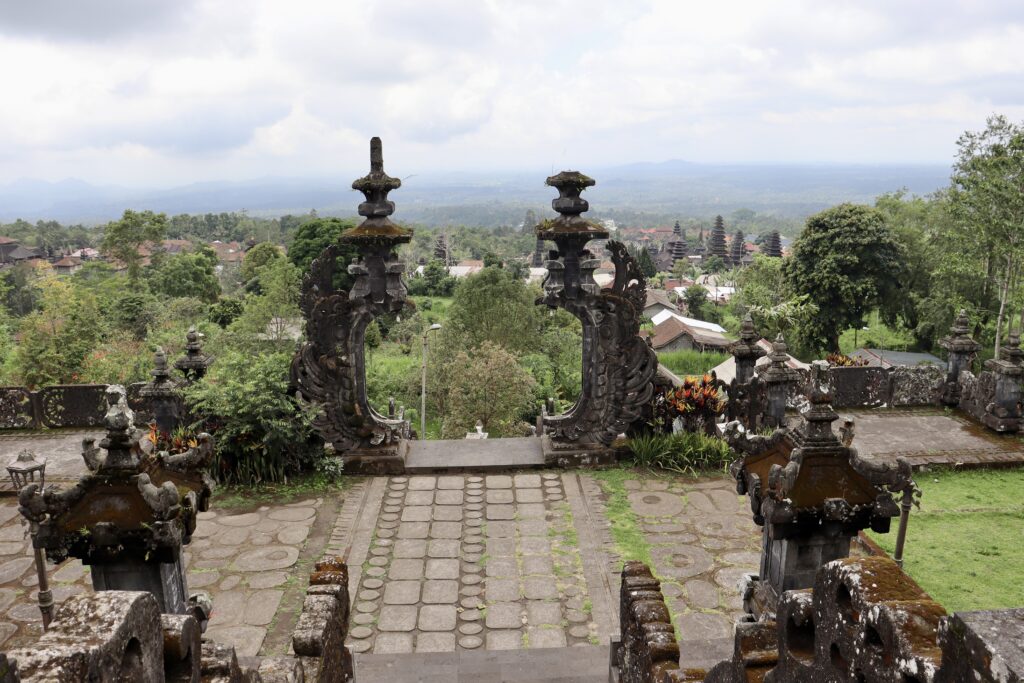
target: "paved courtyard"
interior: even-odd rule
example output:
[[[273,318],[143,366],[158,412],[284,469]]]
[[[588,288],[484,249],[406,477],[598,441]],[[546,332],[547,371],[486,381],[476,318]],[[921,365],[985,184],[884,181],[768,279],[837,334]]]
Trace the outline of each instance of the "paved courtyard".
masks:
[[[481,476],[465,475],[358,478],[344,492],[286,503],[269,503],[245,509],[216,509],[202,514],[185,557],[190,589],[210,592],[215,604],[208,632],[215,639],[235,645],[241,655],[286,653],[312,563],[326,553],[348,556],[353,605],[348,645],[357,653],[442,652],[460,650],[499,650],[605,644],[617,630],[618,585],[621,558],[606,510],[610,493],[598,478],[583,472],[531,472]],[[627,514],[639,524],[657,573],[665,580],[665,591],[686,652],[727,637],[740,608],[736,584],[741,573],[755,570],[758,535],[744,506],[724,477],[700,482],[651,477],[626,480]],[[14,498],[0,498],[0,647],[28,644],[41,632],[35,600],[35,571]],[[87,569],[74,560],[50,570],[56,602],[91,588]]]

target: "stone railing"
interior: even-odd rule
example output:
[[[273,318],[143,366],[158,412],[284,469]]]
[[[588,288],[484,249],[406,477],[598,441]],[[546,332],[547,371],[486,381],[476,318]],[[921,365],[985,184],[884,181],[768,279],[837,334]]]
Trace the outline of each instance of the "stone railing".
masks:
[[[56,385],[46,386],[34,391],[22,386],[0,387],[0,430],[55,428],[89,428],[102,426],[106,408],[105,397],[108,384],[82,384],[78,385]],[[141,390],[147,384],[139,382],[126,387],[129,406],[135,411],[137,424],[145,424],[152,417],[148,403],[141,395]]]
[[[678,669],[679,654],[658,583],[644,564],[628,562],[623,571],[621,626],[622,640],[616,659],[622,683],[676,683],[689,680],[707,683],[736,683],[753,680],[775,683],[807,681],[921,683],[959,683],[965,681],[1024,681],[1024,609],[956,613],[950,616],[889,558],[875,557],[832,561],[819,569],[813,589],[785,591],[774,620],[744,621],[735,625],[733,657],[706,671]]]
[[[0,653],[0,681],[44,682],[55,681],[128,681],[143,683],[190,681],[216,681],[226,683],[301,683],[305,681],[324,683],[346,683],[352,680],[351,656],[343,644],[347,634],[348,604],[347,568],[342,558],[332,558],[316,564],[293,638],[294,655],[238,659],[233,647],[202,638],[199,625],[192,615],[161,614],[156,598],[149,592],[107,591],[71,596],[59,606],[46,632],[32,646]]]

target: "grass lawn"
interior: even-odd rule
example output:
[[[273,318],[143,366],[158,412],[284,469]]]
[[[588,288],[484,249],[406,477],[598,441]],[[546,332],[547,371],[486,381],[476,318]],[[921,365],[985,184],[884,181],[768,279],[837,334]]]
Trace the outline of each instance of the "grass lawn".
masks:
[[[695,350],[679,350],[658,353],[659,362],[664,365],[671,371],[681,377],[688,375],[701,375],[711,370],[729,357],[727,353],[707,352],[702,352]]]
[[[923,491],[920,510],[915,508],[911,513],[905,552],[905,569],[922,587],[951,612],[1024,606],[1024,502],[1020,493],[1024,486],[1024,469],[1004,470],[943,471],[919,473],[915,478]],[[890,534],[869,534],[891,555],[895,546],[897,520],[893,520]]]
[[[910,332],[900,329],[893,330],[881,322],[878,312],[876,311],[869,315],[867,329],[848,329],[840,335],[840,350],[845,354],[849,354],[859,348],[865,347],[904,351],[913,347],[914,339]]]

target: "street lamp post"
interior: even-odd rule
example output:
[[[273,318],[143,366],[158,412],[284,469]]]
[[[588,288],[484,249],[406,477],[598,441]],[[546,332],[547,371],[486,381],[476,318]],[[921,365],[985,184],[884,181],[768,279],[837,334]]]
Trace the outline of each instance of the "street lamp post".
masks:
[[[421,409],[420,413],[421,421],[421,429],[420,438],[426,439],[426,370],[428,337],[428,333],[434,331],[441,329],[441,325],[436,322],[424,331],[422,339],[421,378]]]
[[[40,496],[45,486],[45,476],[46,460],[37,461],[31,452],[24,450],[17,457],[7,468],[10,477],[16,491],[20,491],[28,484],[37,483],[37,474]],[[44,630],[48,628],[52,618],[53,600],[46,573],[44,550],[35,546],[35,540],[38,530],[38,522],[30,519],[30,534],[33,540],[34,557],[38,578],[38,602]]]

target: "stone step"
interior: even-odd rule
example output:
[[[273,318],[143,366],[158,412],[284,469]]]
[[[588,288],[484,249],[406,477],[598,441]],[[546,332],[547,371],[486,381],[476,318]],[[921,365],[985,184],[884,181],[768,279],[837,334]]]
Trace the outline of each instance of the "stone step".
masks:
[[[405,469],[407,473],[459,472],[541,468],[545,465],[540,438],[532,437],[494,439],[416,440],[408,442],[409,449],[405,459]]]
[[[392,655],[376,654],[355,655],[354,659],[355,683],[607,683],[609,679],[609,646],[581,646],[565,648],[491,651],[478,650],[474,651],[462,650],[446,653],[425,653]]]

